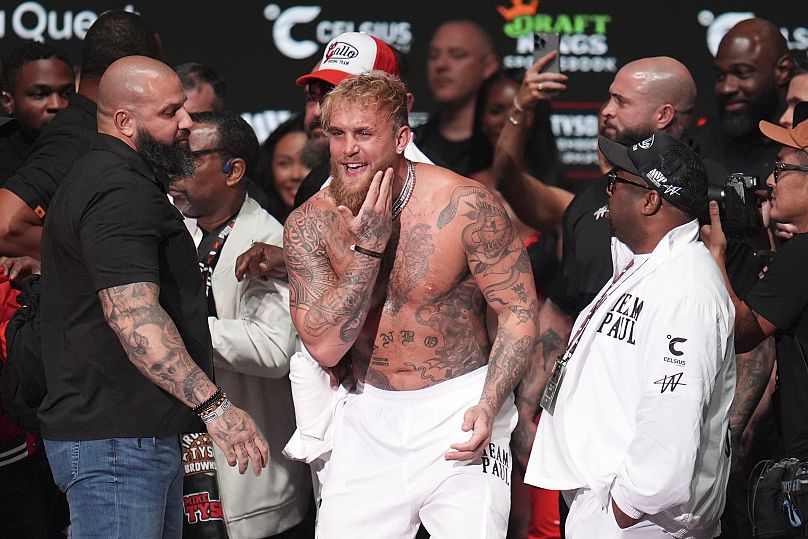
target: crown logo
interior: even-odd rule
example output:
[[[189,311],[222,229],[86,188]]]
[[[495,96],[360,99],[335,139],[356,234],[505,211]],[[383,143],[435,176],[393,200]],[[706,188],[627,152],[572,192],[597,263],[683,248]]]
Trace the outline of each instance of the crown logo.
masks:
[[[497,10],[504,19],[509,22],[522,15],[527,15],[532,16],[536,15],[539,6],[540,0],[511,0],[512,7],[508,8],[501,6],[497,6]]]

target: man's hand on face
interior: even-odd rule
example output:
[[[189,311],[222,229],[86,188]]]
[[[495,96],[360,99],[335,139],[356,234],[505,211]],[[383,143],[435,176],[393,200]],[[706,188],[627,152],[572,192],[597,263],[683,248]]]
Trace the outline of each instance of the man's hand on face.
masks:
[[[268,462],[268,444],[258,429],[253,420],[245,411],[231,404],[230,408],[221,416],[206,425],[209,434],[214,443],[222,449],[230,466],[238,466],[240,474],[245,474],[251,459],[254,476],[260,476],[262,468],[265,468]]]
[[[21,279],[33,274],[41,274],[41,269],[40,262],[34,258],[27,256],[19,257],[0,257],[0,265],[10,280]]]
[[[493,429],[493,422],[496,415],[489,405],[484,403],[481,403],[468,409],[465,413],[462,428],[464,432],[473,432],[468,442],[451,444],[450,448],[453,449],[445,454],[445,460],[469,461],[478,458],[490,440]]]
[[[384,171],[378,171],[374,176],[365,199],[359,211],[358,215],[354,216],[349,208],[340,205],[337,209],[354,237],[357,246],[377,252],[384,252],[392,231],[392,182],[394,175],[393,169],[389,167]]]
[[[250,278],[260,277],[261,278],[274,278],[286,280],[288,277],[284,258],[283,249],[280,247],[260,242],[256,242],[246,251],[237,257],[235,267],[235,274],[238,281],[242,281],[245,277]]]

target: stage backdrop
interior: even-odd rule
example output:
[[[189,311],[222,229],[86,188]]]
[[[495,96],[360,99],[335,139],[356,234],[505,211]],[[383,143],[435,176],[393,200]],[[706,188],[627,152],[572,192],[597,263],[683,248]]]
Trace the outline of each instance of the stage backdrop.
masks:
[[[682,0],[678,1],[506,0],[380,2],[367,0],[310,2],[241,0],[232,2],[206,0],[191,2],[156,0],[109,1],[77,0],[43,1],[4,0],[0,5],[0,52],[4,53],[22,40],[41,40],[61,47],[76,65],[80,59],[81,40],[99,13],[109,9],[126,9],[144,14],[161,34],[170,64],[195,61],[217,68],[228,82],[228,108],[244,115],[262,140],[289,115],[302,111],[304,95],[293,83],[296,77],[309,71],[321,55],[326,42],[344,31],[364,31],[383,39],[409,56],[411,89],[416,95],[412,124],[422,123],[433,106],[424,74],[429,38],[437,26],[448,19],[469,18],[489,29],[505,67],[520,67],[531,63],[532,31],[561,32],[561,70],[570,76],[568,91],[554,102],[552,123],[569,181],[597,177],[595,143],[598,107],[607,97],[608,86],[619,66],[642,56],[669,55],[687,64],[697,81],[699,96],[696,117],[708,116],[714,112],[712,57],[723,34],[739,20],[753,16],[766,17],[779,25],[791,48],[804,56],[808,45],[808,8],[805,0],[783,0],[775,2]]]

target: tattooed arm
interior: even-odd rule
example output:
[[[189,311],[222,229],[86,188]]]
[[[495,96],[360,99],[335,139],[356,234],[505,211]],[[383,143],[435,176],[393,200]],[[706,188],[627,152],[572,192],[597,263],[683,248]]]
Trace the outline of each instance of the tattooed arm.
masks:
[[[190,357],[174,323],[159,303],[159,288],[155,283],[141,282],[104,289],[98,292],[105,318],[121,343],[129,359],[140,372],[154,383],[189,407],[195,407],[213,395],[217,389]],[[268,446],[249,415],[234,405],[223,416],[207,424],[208,431],[214,441],[224,452],[231,467],[238,462],[240,474],[245,472],[251,458],[255,475],[260,475],[261,468],[265,467],[268,454]]]
[[[733,456],[737,458],[742,457],[740,446],[741,438],[749,422],[750,418],[758,405],[770,380],[775,358],[775,351],[773,338],[769,337],[750,352],[736,354],[736,390],[730,410],[730,423],[732,438]]]
[[[539,411],[539,404],[547,381],[552,371],[556,358],[562,354],[571,332],[573,320],[549,299],[542,306],[538,314],[539,337],[535,352],[530,358],[524,375],[517,386],[516,395],[516,405],[518,413],[518,423],[512,435],[512,444],[515,457],[521,466],[526,467],[535,436],[536,430],[535,418]]]
[[[493,195],[483,188],[475,186],[460,186],[453,191],[449,205],[439,215],[438,228],[455,227],[459,230],[469,269],[488,304],[497,315],[498,327],[489,358],[487,375],[479,404],[469,409],[464,416],[463,431],[473,431],[470,441],[450,446],[456,451],[447,454],[445,458],[453,460],[469,460],[476,457],[490,438],[494,418],[519,381],[535,346],[537,332],[536,321],[538,305],[529,259],[516,234],[505,211]]]
[[[289,276],[290,294],[290,308],[293,322],[304,345],[314,359],[324,367],[334,367],[351,347],[362,329],[370,306],[372,293],[381,263],[379,258],[348,250],[349,245],[345,245],[346,253],[328,253],[328,245],[340,244],[339,235],[348,232],[356,246],[379,253],[384,252],[392,230],[391,199],[392,168],[376,173],[358,216],[353,216],[347,208],[339,207],[337,212],[315,199],[291,213],[284,227],[284,251]],[[343,275],[337,276],[328,256],[348,256],[348,263]]]

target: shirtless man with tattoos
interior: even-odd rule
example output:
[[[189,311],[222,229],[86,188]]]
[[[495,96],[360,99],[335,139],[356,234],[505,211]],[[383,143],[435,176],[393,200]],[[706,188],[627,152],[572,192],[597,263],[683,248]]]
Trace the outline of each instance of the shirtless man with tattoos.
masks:
[[[333,446],[318,519],[318,535],[329,539],[367,534],[373,537],[414,537],[421,521],[434,537],[505,537],[510,503],[510,433],[516,421],[512,392],[535,345],[537,302],[528,258],[506,214],[494,196],[477,183],[438,167],[411,163],[401,155],[410,138],[404,84],[387,74],[374,72],[345,79],[326,97],[321,118],[329,136],[333,183],[291,214],[285,225],[284,246],[289,275],[291,312],[302,342],[319,365],[328,369],[348,361],[357,381],[335,418]],[[485,325],[486,304],[497,314],[498,329],[491,343]]]

